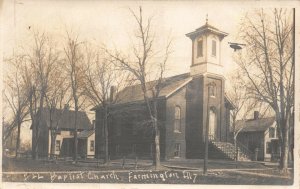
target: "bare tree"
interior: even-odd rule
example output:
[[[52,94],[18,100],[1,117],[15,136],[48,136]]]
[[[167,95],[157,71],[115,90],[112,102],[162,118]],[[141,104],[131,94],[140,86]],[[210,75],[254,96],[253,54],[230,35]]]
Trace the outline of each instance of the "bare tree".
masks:
[[[239,133],[241,132],[245,125],[244,123],[255,109],[258,110],[262,114],[259,116],[263,117],[268,113],[269,107],[270,106],[267,106],[263,103],[256,100],[257,99],[250,98],[249,94],[246,87],[241,79],[239,79],[243,77],[241,74],[240,70],[235,70],[230,76],[229,80],[231,84],[231,87],[229,91],[228,89],[227,95],[228,95],[231,102],[234,106],[234,108],[231,112],[231,128],[233,136],[233,140],[236,151],[238,147],[237,142],[238,144],[237,138]],[[242,124],[237,125],[238,119]]]
[[[48,34],[37,31],[33,31],[33,38],[34,42],[32,47],[29,49],[30,51],[28,54],[28,61],[29,63],[27,67],[25,67],[24,72],[25,72],[24,77],[27,82],[27,85],[29,89],[29,106],[32,123],[32,131],[33,135],[32,139],[32,155],[34,159],[38,159],[38,154],[39,132],[39,128],[42,123],[42,114],[44,106],[45,98],[49,88],[49,83],[51,74],[55,68],[58,60],[58,54],[57,49],[54,44],[52,38]]]
[[[105,156],[104,160],[107,165],[109,160],[108,145],[108,118],[111,113],[110,108],[111,105],[118,101],[118,92],[126,86],[129,75],[125,72],[117,69],[111,61],[105,57],[104,52],[100,57],[100,52],[91,49],[87,49],[85,59],[86,66],[85,83],[85,94],[88,98],[94,107],[101,107],[103,110],[103,122],[105,141]]]
[[[65,66],[65,71],[69,79],[70,86],[71,90],[72,100],[73,98],[75,112],[74,129],[74,161],[76,164],[77,160],[78,151],[77,126],[78,112],[81,106],[81,101],[84,102],[84,99],[82,100],[84,92],[83,88],[84,84],[84,79],[83,58],[83,54],[82,50],[83,46],[83,42],[79,41],[79,39],[78,35],[74,35],[74,34],[67,31],[66,34],[67,39],[66,40],[64,47],[64,61],[63,65]]]
[[[69,85],[67,85],[64,81],[66,80],[65,76],[61,74],[62,70],[61,71],[61,66],[57,66],[55,70],[52,72],[51,77],[52,78],[49,82],[49,89],[46,95],[45,95],[47,107],[49,111],[49,121],[50,139],[51,137],[50,144],[50,158],[54,158],[55,148],[55,144],[58,128],[59,123],[63,115],[65,108],[66,104],[68,104],[71,99],[70,98],[69,99],[67,94],[69,89]]]
[[[287,9],[273,9],[273,11],[261,9],[250,15],[246,15],[242,23],[240,37],[249,46],[245,49],[245,53],[240,53],[237,61],[245,76],[245,85],[252,98],[268,104],[273,109],[275,113],[278,133],[281,146],[281,151],[280,168],[286,173],[288,166],[289,136],[290,122],[294,108],[294,79],[295,61],[294,63],[293,32],[292,11]]]
[[[139,12],[137,15],[131,8],[130,10],[136,22],[137,26],[137,31],[134,37],[137,41],[132,48],[132,56],[128,55],[126,57],[116,50],[114,54],[109,53],[113,59],[121,69],[129,72],[133,74],[135,79],[139,82],[143,93],[144,102],[145,102],[149,116],[152,128],[154,129],[155,135],[155,154],[154,161],[156,169],[160,169],[160,130],[158,122],[158,114],[157,105],[158,99],[161,89],[161,84],[163,80],[163,76],[165,72],[166,67],[166,63],[168,59],[170,53],[170,49],[171,41],[169,40],[164,50],[160,51],[155,51],[154,46],[155,37],[152,28],[152,18],[144,19],[142,12],[142,7],[139,8]],[[150,84],[151,76],[153,80]],[[158,53],[162,51],[162,55]],[[160,61],[158,57],[161,57]]]
[[[15,55],[11,60],[7,60],[8,66],[12,68],[10,74],[6,76],[5,85],[6,90],[4,92],[5,102],[7,102],[13,114],[12,120],[10,124],[5,129],[3,135],[3,142],[5,143],[6,139],[8,139],[12,131],[17,127],[17,132],[15,152],[15,156],[17,157],[20,146],[20,138],[21,126],[29,112],[27,107],[28,101],[28,89],[25,82],[22,77],[22,67],[24,66],[25,60],[24,56]]]

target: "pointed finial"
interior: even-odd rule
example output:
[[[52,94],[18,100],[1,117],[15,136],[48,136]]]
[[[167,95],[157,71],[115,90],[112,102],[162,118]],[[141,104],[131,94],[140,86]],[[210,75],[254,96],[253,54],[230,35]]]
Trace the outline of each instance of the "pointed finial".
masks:
[[[206,24],[208,24],[208,14],[206,14]]]

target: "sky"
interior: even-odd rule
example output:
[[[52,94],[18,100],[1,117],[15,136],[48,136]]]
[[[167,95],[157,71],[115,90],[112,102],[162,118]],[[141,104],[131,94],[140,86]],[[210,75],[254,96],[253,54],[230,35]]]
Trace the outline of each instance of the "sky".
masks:
[[[228,42],[237,42],[237,36],[241,19],[247,11],[251,11],[255,8],[275,6],[271,1],[208,1],[99,1],[93,1],[65,0],[59,1],[51,0],[5,0],[2,6],[2,19],[3,25],[2,29],[3,49],[3,57],[11,56],[13,49],[17,49],[20,44],[26,44],[31,43],[30,38],[33,30],[45,31],[52,34],[60,39],[66,29],[72,29],[77,32],[82,40],[94,41],[95,43],[104,44],[110,47],[115,46],[126,49],[130,40],[130,35],[134,30],[135,22],[129,10],[138,11],[138,7],[142,5],[144,16],[153,16],[153,29],[158,39],[163,41],[169,37],[173,38],[173,43],[172,47],[173,51],[167,65],[168,69],[167,76],[189,72],[189,67],[191,63],[191,40],[184,35],[193,31],[197,28],[205,24],[206,15],[208,19],[208,23],[229,34],[222,42],[221,60],[224,66],[224,71],[227,76],[235,68],[235,64],[232,58],[234,51],[229,47]],[[282,1],[275,4],[276,5],[291,7],[291,3],[286,3]],[[28,135],[28,133],[23,133],[23,135]]]
[[[45,31],[61,37],[66,30],[73,29],[83,40],[94,41],[99,44],[104,44],[108,46],[117,46],[121,48],[127,48],[132,33],[135,27],[135,22],[129,10],[138,11],[138,7],[142,6],[145,16],[154,16],[153,24],[153,29],[159,40],[164,40],[170,37],[173,39],[173,52],[168,63],[168,75],[173,75],[184,72],[188,72],[191,61],[191,40],[184,35],[205,24],[206,15],[210,24],[229,34],[223,41],[222,52],[222,60],[224,67],[225,73],[230,72],[234,65],[232,58],[233,50],[229,48],[228,42],[239,42],[236,38],[239,28],[241,17],[248,11],[253,11],[253,8],[262,7],[267,7],[273,3],[267,4],[263,1],[251,1],[240,3],[240,1],[216,1],[212,2],[206,1],[104,1],[96,0],[92,1],[66,0],[59,1],[47,0],[14,0],[10,1],[4,1],[4,30],[3,32],[5,48],[4,56],[9,56],[19,44],[30,43],[29,38],[34,30]]]
[[[138,6],[142,6],[144,12],[146,16],[154,16],[153,24],[153,29],[160,40],[167,39],[170,35],[173,40],[173,51],[168,65],[169,75],[172,75],[184,72],[188,72],[191,61],[191,40],[184,35],[205,24],[206,14],[210,24],[230,34],[223,40],[222,57],[225,71],[229,71],[232,66],[232,62],[231,58],[232,52],[228,45],[228,41],[234,41],[238,30],[241,16],[248,10],[236,3],[229,4],[224,2],[212,3],[197,1],[182,2],[180,1],[149,1],[145,2],[137,1],[79,1],[35,1],[15,0],[16,3],[14,8],[14,1],[6,2],[8,7],[5,11],[5,17],[4,44],[8,44],[3,56],[6,56],[12,53],[13,46],[22,43],[27,43],[32,31],[34,30],[45,31],[59,35],[63,34],[66,28],[75,30],[83,40],[95,41],[111,46],[126,47],[129,41],[129,37],[134,30],[135,22],[128,8],[138,11]]]

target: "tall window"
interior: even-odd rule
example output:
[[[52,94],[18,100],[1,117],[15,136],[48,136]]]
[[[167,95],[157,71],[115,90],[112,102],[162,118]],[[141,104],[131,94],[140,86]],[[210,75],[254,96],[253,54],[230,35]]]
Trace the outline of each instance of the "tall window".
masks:
[[[210,85],[209,88],[209,96],[211,97],[215,97],[216,95],[216,89],[215,85]]]
[[[60,140],[56,140],[55,145],[55,151],[60,151]]]
[[[174,157],[180,157],[180,145],[181,144],[177,143],[175,145]]]
[[[90,151],[93,152],[94,150],[95,145],[94,140],[91,140],[90,143]]]
[[[214,40],[212,40],[212,56],[216,56],[216,41]]]
[[[271,142],[267,142],[266,145],[266,152],[267,154],[271,154]]]
[[[200,40],[198,41],[197,42],[197,57],[202,57],[203,55],[203,42],[204,41]]]
[[[175,117],[174,122],[174,132],[180,132],[181,130],[181,110],[179,106],[176,106],[175,108],[175,112],[174,119]]]
[[[275,138],[275,128],[274,127],[270,127],[269,130],[269,138]]]

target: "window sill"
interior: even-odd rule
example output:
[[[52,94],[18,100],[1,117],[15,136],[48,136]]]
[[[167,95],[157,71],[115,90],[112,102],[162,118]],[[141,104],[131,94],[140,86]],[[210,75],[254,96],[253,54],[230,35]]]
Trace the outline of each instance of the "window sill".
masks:
[[[180,134],[182,132],[175,130],[174,133],[176,133]]]

